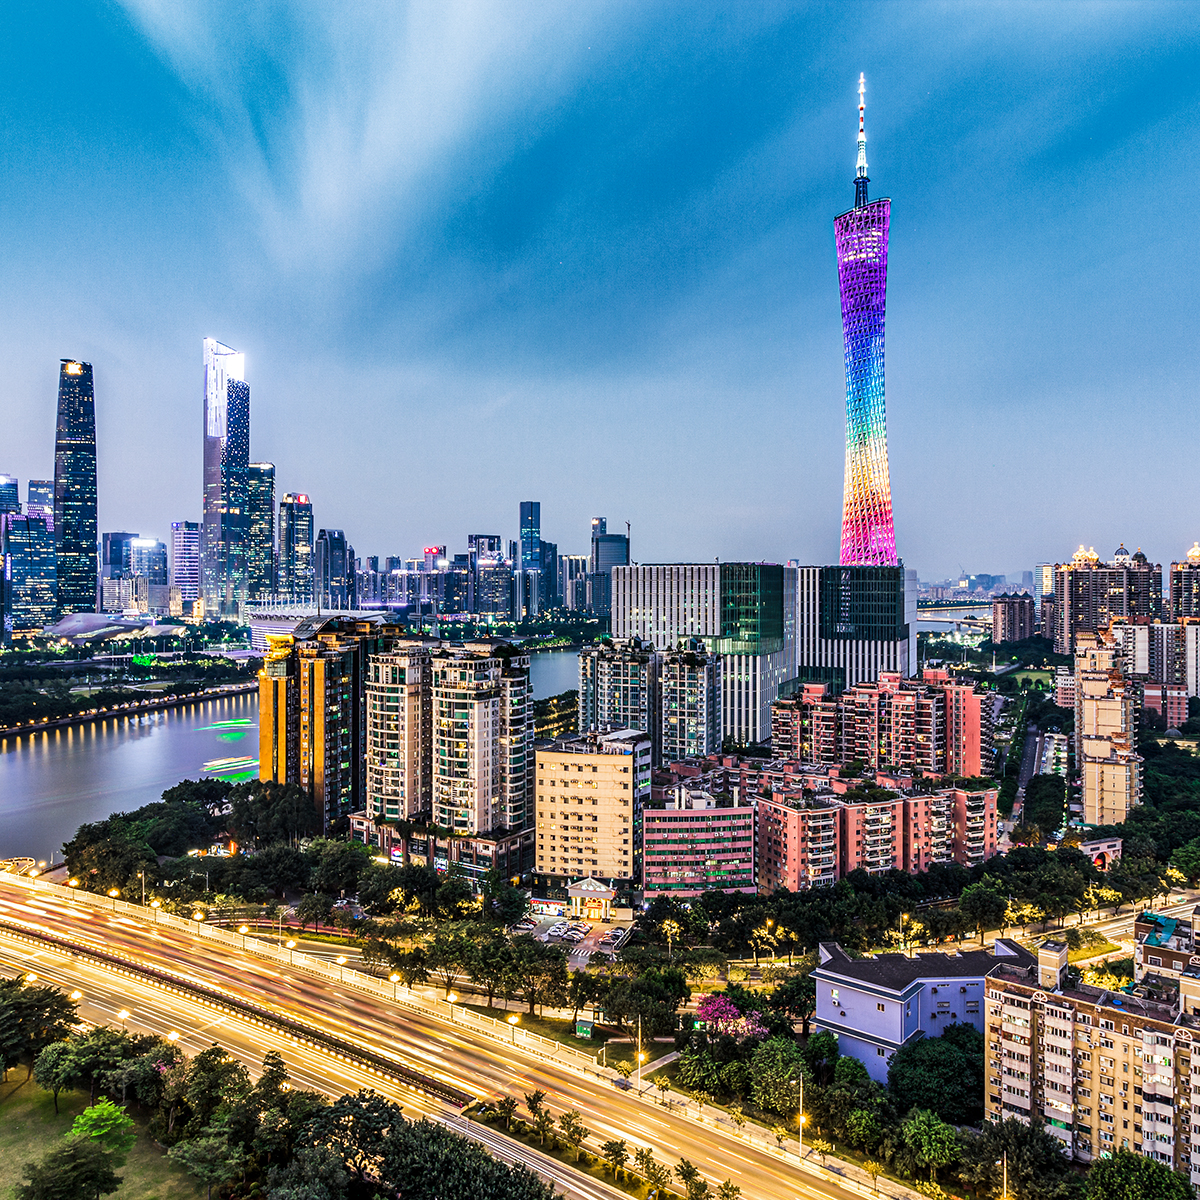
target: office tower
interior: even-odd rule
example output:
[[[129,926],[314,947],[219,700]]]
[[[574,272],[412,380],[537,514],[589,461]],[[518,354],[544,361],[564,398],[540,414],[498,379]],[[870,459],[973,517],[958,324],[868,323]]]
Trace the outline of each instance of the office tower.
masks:
[[[21,508],[19,497],[19,481],[15,476],[0,474],[0,515],[7,513],[21,513]]]
[[[147,578],[148,585],[166,587],[168,583],[168,557],[166,545],[158,539],[135,537],[129,542],[129,561],[130,573],[134,576]]]
[[[722,746],[722,659],[710,652],[701,638],[680,640],[676,648],[660,652],[658,685],[659,705],[659,761],[667,762],[719,753]]]
[[[189,605],[199,597],[200,573],[200,523],[187,521],[172,522],[172,566],[171,583],[179,589],[181,601]]]
[[[455,833],[472,835],[498,829],[521,830],[532,820],[533,740],[533,708],[529,677],[529,658],[501,642],[478,642],[436,651],[432,659],[433,762],[433,817],[436,824]]]
[[[1034,635],[1036,631],[1033,596],[1018,594],[998,596],[993,600],[992,613],[992,644],[1021,641]]]
[[[578,555],[558,555],[558,595],[560,604],[569,611],[583,611],[587,605],[587,579],[589,560],[588,556]]]
[[[298,784],[309,798],[325,831],[361,806],[365,784],[366,729],[365,686],[369,658],[386,650],[391,640],[404,633],[400,627],[387,625],[381,618],[353,619],[342,616],[320,616],[302,619],[290,634],[268,636],[268,649],[259,678],[259,778],[264,781]]]
[[[398,641],[385,651],[371,656],[368,663],[365,688],[366,722],[366,809],[368,816],[393,821],[425,817],[432,813],[432,677],[430,653],[424,646]]]
[[[481,616],[508,617],[512,612],[513,572],[511,563],[498,553],[486,552],[477,552],[474,561],[474,587],[475,611]]]
[[[314,550],[314,572],[317,604],[320,609],[325,610],[352,608],[354,604],[353,549],[347,546],[343,530],[321,529],[318,534]]]
[[[117,580],[125,578],[133,574],[132,565],[132,543],[140,535],[130,532],[106,532],[101,535],[101,580]]]
[[[865,79],[859,76],[859,121],[854,208],[834,219],[844,337],[847,407],[845,474],[840,563],[844,566],[897,566],[888,463],[884,392],[884,340],[890,199],[869,202],[864,121]]]
[[[1136,753],[1139,706],[1137,684],[1124,673],[1120,646],[1110,634],[1079,631],[1075,636],[1075,746],[1077,768],[1082,779],[1082,796],[1085,825],[1123,824],[1132,808],[1140,803],[1142,758]]]
[[[585,734],[557,740],[536,751],[536,809],[537,843],[536,871],[558,885],[567,879],[594,878],[619,889],[640,883],[639,820],[643,805],[649,800],[651,784],[651,740],[648,733],[623,730],[604,734]]]
[[[519,507],[520,556],[519,562],[514,564],[524,571],[541,570],[541,537],[540,502],[532,501],[522,501]]]
[[[201,591],[207,615],[238,620],[240,608],[247,597],[247,479],[250,443],[250,389],[245,380],[245,356],[209,337],[203,343],[204,371],[204,440],[201,560]]]
[[[629,539],[626,535],[608,534],[606,518],[593,518],[588,585],[588,606],[598,617],[607,618],[612,615],[612,592],[611,575],[614,567],[628,565],[630,561],[630,548]]]
[[[55,539],[44,518],[10,510],[0,514],[0,612],[4,620],[1,641],[8,641],[11,636],[25,636],[37,633],[55,622],[57,607],[57,575]]]
[[[886,671],[912,677],[917,668],[916,637],[917,633],[916,572],[901,565],[891,566],[826,567],[808,566],[798,568],[796,618],[796,676],[803,682],[825,683],[836,693],[863,681],[873,681]]]
[[[247,599],[262,602],[275,593],[275,466],[270,463],[250,463],[247,468],[247,542],[246,557]]]
[[[1172,619],[1178,621],[1184,618],[1200,617],[1200,542],[1196,542],[1186,555],[1184,560],[1171,563],[1169,579],[1169,611]]]
[[[653,740],[654,762],[658,762],[659,709],[658,696],[658,657],[651,643],[636,637],[607,640],[582,649],[579,654],[578,726],[581,733],[620,729],[634,729],[650,734]]]
[[[53,532],[54,502],[54,481],[30,480],[27,485],[27,494],[26,515],[40,517],[46,521],[47,529]]]
[[[57,559],[57,601],[60,614],[97,611],[97,509],[95,420],[92,365],[72,360],[61,360],[56,429],[54,496],[54,525]]]
[[[540,544],[540,574],[541,596],[540,607],[543,611],[559,607],[561,603],[561,597],[558,586],[559,570],[558,564],[559,558],[557,544],[543,540]]]
[[[613,567],[612,574],[612,624],[614,639],[639,638],[655,646],[672,647],[682,638],[702,637],[712,652],[722,655],[722,735],[744,745],[765,740],[770,734],[770,704],[778,697],[781,686],[795,675],[796,570],[776,564],[723,563],[719,564],[663,564]]]
[[[1034,597],[1036,614],[1039,622],[1039,635],[1043,624],[1042,602],[1044,597],[1053,597],[1054,589],[1054,564],[1040,563],[1035,566],[1031,590]]]
[[[1162,572],[1160,564],[1151,564],[1140,549],[1131,555],[1123,544],[1115,552],[1111,563],[1103,563],[1093,548],[1086,551],[1081,545],[1069,564],[1056,564],[1054,597],[1055,653],[1072,654],[1079,632],[1097,634],[1116,618],[1158,618],[1162,613]]]
[[[279,503],[278,564],[277,590],[280,597],[299,604],[312,604],[314,597],[313,547],[313,515],[311,501],[307,495],[287,493]]]

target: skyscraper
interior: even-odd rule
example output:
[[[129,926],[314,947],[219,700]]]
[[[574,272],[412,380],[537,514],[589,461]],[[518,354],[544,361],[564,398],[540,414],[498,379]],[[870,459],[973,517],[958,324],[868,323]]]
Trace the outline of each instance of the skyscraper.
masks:
[[[57,582],[54,536],[43,517],[9,511],[0,513],[0,601],[0,615],[3,619],[3,630],[0,634],[0,643],[5,642],[15,633],[19,636],[38,632],[55,621]]]
[[[272,463],[251,463],[247,469],[247,597],[252,600],[264,600],[275,591],[275,469]]]
[[[0,513],[20,513],[19,490],[19,480],[13,476],[0,474]]]
[[[204,445],[201,559],[201,592],[207,615],[235,618],[247,595],[247,553],[248,531],[247,497],[250,433],[250,389],[245,380],[245,356],[209,337],[204,342]]]
[[[522,501],[519,508],[520,552],[519,569],[523,571],[541,571],[541,545],[540,502],[532,501]]]
[[[171,583],[179,589],[181,601],[189,604],[199,598],[200,562],[200,526],[199,522],[180,521],[172,523],[172,568]]]
[[[325,611],[353,608],[355,604],[354,549],[347,544],[343,530],[320,529],[315,545],[314,560],[315,588],[318,606]]]
[[[847,401],[847,422],[843,517],[840,560],[842,566],[896,566],[897,562],[888,465],[884,392],[884,340],[890,199],[869,202],[864,121],[865,78],[859,77],[859,124],[854,207],[834,220],[841,300]]]
[[[54,524],[54,486],[53,481],[40,480],[29,480],[27,484],[27,497],[26,514],[30,516],[39,517],[46,521],[47,529],[53,532]]]
[[[54,527],[57,552],[57,601],[60,614],[96,611],[98,579],[97,562],[97,506],[95,421],[92,364],[69,360],[61,360],[56,431],[54,497]]]
[[[305,604],[312,603],[314,595],[313,572],[313,511],[309,495],[287,493],[279,503],[278,528],[278,571],[276,587],[279,595],[294,602]]]

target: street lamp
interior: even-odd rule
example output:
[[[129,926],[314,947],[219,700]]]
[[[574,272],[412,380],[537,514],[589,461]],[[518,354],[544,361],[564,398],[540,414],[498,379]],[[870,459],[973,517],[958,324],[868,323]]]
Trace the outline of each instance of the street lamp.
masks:
[[[339,966],[340,981],[344,982],[344,967],[347,961],[347,956],[343,955],[339,955],[335,960]]]
[[[176,1042],[179,1039],[180,1035],[177,1031],[171,1030],[166,1036],[167,1040],[172,1043]]]
[[[131,1014],[130,1010],[123,1009],[118,1012],[117,1016],[122,1022],[123,1032],[126,1031],[126,1023]]]
[[[454,1005],[457,1001],[458,997],[456,993],[452,991],[448,992],[446,997],[450,1010],[451,1021],[454,1022]]]
[[[37,974],[33,972],[30,972],[25,975],[25,982],[30,983],[35,982],[38,978]]]
[[[393,983],[393,999],[396,1000],[398,995],[398,984],[400,980],[400,975],[394,972],[389,975],[389,981]]]
[[[154,913],[154,923],[157,924],[157,919],[158,911],[161,907],[161,900],[155,899],[151,901],[151,907]]]
[[[798,1078],[791,1081],[794,1084],[798,1084],[799,1090],[798,1119],[797,1118],[798,1138],[798,1153],[799,1157],[803,1158],[803,1126],[805,1121],[805,1117],[803,1109],[803,1098],[804,1078],[802,1074]]]
[[[515,1013],[506,1018],[512,1029],[512,1041],[515,1046],[515,1031],[520,1019],[519,1014]]]
[[[145,879],[144,872],[140,871],[137,873],[141,884],[142,895],[141,902],[142,906],[145,906],[146,901],[145,888]]]
[[[77,1001],[81,999],[83,995],[82,991],[77,989],[71,993],[70,992],[69,998],[74,1001]]]
[[[114,888],[109,889],[107,893],[109,897],[114,899],[118,897],[120,893],[118,888],[114,887]]]
[[[243,924],[237,928],[242,937],[242,948],[245,949],[245,943],[246,935],[249,931],[249,925]]]

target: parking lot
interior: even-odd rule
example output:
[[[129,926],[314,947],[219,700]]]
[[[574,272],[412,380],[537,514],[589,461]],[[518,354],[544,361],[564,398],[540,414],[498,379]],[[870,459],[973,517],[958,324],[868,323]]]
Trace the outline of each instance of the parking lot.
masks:
[[[575,920],[569,917],[549,917],[537,918],[531,915],[524,922],[512,928],[514,933],[528,933],[539,940],[562,946],[575,964],[582,965],[592,953],[599,951],[614,954],[628,941],[632,927],[624,924],[605,924],[584,919]]]

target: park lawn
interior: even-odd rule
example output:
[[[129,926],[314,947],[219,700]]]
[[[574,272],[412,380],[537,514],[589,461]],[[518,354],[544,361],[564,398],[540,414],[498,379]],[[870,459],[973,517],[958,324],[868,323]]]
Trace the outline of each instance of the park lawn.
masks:
[[[1054,673],[1049,670],[1024,669],[1012,673],[1012,677],[1020,681],[1028,679],[1032,687],[1039,681],[1048,687],[1053,683]]]
[[[1084,960],[1112,954],[1121,950],[1120,946],[1106,939],[1102,944],[1069,951],[1068,961],[1073,964]]]
[[[598,1029],[594,1038],[590,1040],[575,1037],[570,1020],[537,1016],[530,1016],[526,1011],[520,1010],[520,1028],[555,1041],[586,1054],[596,1055],[608,1035]],[[497,1009],[478,1004],[466,1004],[469,1010],[505,1023],[515,1010]]]
[[[57,1140],[69,1132],[75,1116],[89,1105],[87,1093],[62,1093],[59,1097],[60,1115],[55,1116],[52,1096],[31,1081],[25,1082],[23,1067],[9,1071],[9,1080],[0,1086],[0,1197],[11,1197],[15,1186],[23,1181],[23,1164],[40,1160]],[[204,1200],[205,1189],[177,1165],[166,1158],[166,1154],[148,1135],[139,1121],[139,1137],[124,1166],[117,1169],[123,1185],[112,1195],[113,1200]]]

